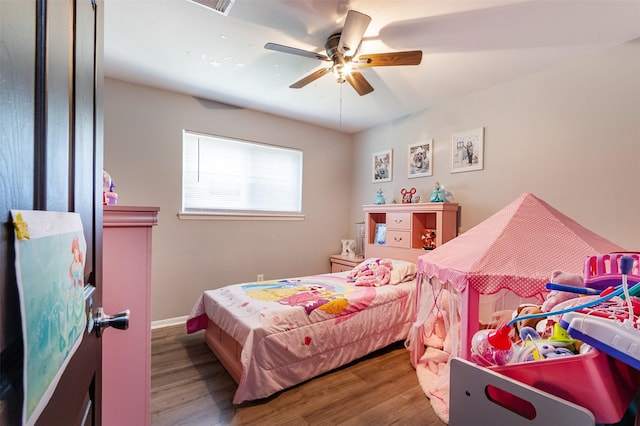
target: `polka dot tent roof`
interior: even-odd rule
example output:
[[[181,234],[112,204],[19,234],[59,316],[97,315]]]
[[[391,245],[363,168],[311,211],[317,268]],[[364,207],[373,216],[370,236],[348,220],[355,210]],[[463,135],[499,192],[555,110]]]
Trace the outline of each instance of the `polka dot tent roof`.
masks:
[[[437,277],[440,282],[450,282],[457,291],[462,291],[469,285],[481,294],[491,294],[506,288],[524,298],[547,292],[545,286],[554,270],[577,273],[582,274],[585,259],[590,256],[624,249],[592,232],[530,193],[525,193],[509,205],[466,232],[419,258],[418,263],[420,273],[425,274],[430,278]]]

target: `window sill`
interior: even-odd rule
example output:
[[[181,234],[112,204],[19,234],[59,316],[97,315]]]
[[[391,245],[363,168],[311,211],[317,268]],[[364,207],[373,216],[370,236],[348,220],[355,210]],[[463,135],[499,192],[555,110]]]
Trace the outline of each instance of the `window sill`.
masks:
[[[301,221],[307,217],[303,214],[290,214],[268,213],[231,213],[227,212],[223,213],[211,213],[189,212],[179,212],[178,215],[179,219],[186,220],[256,220],[254,221],[263,220],[294,221]]]

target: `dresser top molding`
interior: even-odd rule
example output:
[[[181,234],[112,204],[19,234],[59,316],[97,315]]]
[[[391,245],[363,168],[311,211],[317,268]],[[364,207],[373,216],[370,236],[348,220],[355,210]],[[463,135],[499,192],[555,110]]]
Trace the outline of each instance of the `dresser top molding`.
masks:
[[[129,226],[133,227],[146,226],[154,226],[158,224],[157,214],[160,209],[159,207],[137,206],[103,206],[103,227],[125,227]]]
[[[418,212],[423,211],[429,212],[436,211],[448,211],[452,210],[454,211],[458,210],[458,203],[448,203],[437,202],[435,203],[417,203],[395,204],[383,204],[363,205],[363,210],[366,212],[383,212],[406,211]]]

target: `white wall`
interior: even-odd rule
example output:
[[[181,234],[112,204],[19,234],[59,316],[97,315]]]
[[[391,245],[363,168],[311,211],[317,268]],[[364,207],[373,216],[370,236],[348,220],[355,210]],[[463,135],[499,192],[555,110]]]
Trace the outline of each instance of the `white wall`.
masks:
[[[353,178],[354,184],[350,223],[363,219],[361,204],[371,204],[380,186],[389,202],[394,198],[400,202],[400,189],[415,187],[426,200],[437,180],[455,195],[451,200],[461,204],[460,233],[468,230],[514,200],[524,192],[532,193],[589,229],[629,250],[640,250],[640,171],[640,39],[606,51],[571,60],[559,66],[518,79],[362,132],[355,137]],[[452,134],[485,127],[484,170],[450,174],[450,143]],[[407,144],[434,138],[434,173],[432,177],[407,179]],[[371,153],[389,148],[394,150],[393,182],[371,184]]]
[[[255,280],[257,274],[264,274],[266,279],[289,277],[329,272],[329,256],[341,250],[340,239],[350,237],[349,208],[352,155],[351,137],[342,133],[266,114],[194,98],[189,96],[106,78],[104,93],[105,129],[104,165],[115,182],[120,205],[160,206],[158,226],[153,229],[152,280],[152,321],[187,315],[202,291],[232,283]],[[181,206],[182,129],[296,148],[304,150],[303,190],[303,221],[203,221],[181,220],[176,216]]]
[[[531,192],[581,224],[629,250],[640,250],[640,198],[638,168],[640,147],[640,40],[605,51],[569,61],[562,65],[473,94],[351,136],[294,121],[111,79],[105,80],[105,168],[112,174],[122,205],[160,206],[159,224],[153,233],[152,320],[158,320],[187,315],[201,290],[252,280],[261,272],[268,279],[329,271],[328,254],[340,252],[340,238],[355,236],[354,223],[363,219],[362,204],[372,204],[378,188],[382,186],[387,200],[400,199],[400,189],[415,187],[426,200],[437,180],[444,184],[461,206],[460,233],[476,225],[524,193]],[[180,208],[181,162],[181,130],[185,129],[300,148],[305,152],[303,206],[307,219],[302,222],[259,222],[181,221],[175,216]],[[450,174],[450,142],[451,134],[485,126],[484,171]],[[407,144],[433,138],[434,142],[434,176],[407,179]],[[390,148],[394,149],[394,174],[392,183],[371,184],[371,153]]]

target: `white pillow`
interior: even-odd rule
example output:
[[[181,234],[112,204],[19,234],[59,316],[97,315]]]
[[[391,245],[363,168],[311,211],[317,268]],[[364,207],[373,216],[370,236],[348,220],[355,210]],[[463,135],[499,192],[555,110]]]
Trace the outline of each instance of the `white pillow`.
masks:
[[[397,284],[402,282],[409,281],[415,278],[417,271],[417,265],[414,263],[402,260],[391,259],[393,268],[392,267],[391,273],[390,284]]]

